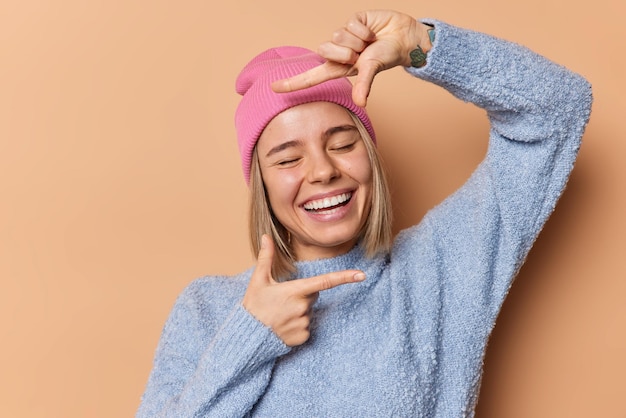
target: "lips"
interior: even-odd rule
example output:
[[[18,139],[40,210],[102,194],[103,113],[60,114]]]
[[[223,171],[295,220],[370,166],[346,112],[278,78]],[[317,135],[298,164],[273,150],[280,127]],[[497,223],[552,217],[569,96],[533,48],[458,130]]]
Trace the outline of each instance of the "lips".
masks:
[[[334,196],[326,197],[321,199],[311,200],[303,204],[304,209],[311,212],[315,212],[331,210],[344,205],[348,203],[352,197],[352,192],[346,192]]]

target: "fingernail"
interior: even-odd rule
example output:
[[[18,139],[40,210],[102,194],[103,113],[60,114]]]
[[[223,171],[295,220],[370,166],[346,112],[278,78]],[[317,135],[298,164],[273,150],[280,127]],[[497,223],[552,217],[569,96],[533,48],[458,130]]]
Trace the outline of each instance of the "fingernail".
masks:
[[[265,249],[267,246],[267,237],[264,233],[261,238],[261,249]]]
[[[353,279],[356,281],[361,281],[365,280],[366,277],[364,273],[361,272],[354,274]]]

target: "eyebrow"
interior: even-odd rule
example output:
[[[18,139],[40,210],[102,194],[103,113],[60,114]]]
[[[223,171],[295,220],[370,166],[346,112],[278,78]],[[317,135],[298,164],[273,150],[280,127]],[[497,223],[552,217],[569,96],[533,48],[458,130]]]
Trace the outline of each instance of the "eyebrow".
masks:
[[[323,136],[325,139],[337,133],[351,131],[358,131],[357,127],[355,125],[347,124],[345,125],[341,125],[334,127],[329,128],[324,134]]]
[[[269,150],[270,151],[266,154],[266,158],[271,156],[272,155],[282,151],[289,148],[298,146],[302,145],[302,141],[298,140],[291,140],[280,144],[276,146]]]
[[[303,145],[303,142],[300,140],[291,140],[280,144],[270,149],[266,155],[266,158],[269,157],[286,149]],[[345,124],[347,125],[341,125],[329,128],[323,134],[323,138],[326,139],[337,133],[351,131],[359,131],[355,125]]]

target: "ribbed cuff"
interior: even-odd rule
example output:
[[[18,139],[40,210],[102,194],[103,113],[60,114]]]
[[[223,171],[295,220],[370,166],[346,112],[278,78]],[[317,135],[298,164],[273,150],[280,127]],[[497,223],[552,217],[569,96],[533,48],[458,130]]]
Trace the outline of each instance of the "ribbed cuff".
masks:
[[[238,305],[230,314],[219,332],[219,338],[215,338],[211,352],[220,353],[220,359],[223,363],[219,367],[227,374],[241,372],[247,370],[252,370],[270,361],[274,361],[277,357],[287,354],[290,350],[274,332],[255,318],[242,306]]]

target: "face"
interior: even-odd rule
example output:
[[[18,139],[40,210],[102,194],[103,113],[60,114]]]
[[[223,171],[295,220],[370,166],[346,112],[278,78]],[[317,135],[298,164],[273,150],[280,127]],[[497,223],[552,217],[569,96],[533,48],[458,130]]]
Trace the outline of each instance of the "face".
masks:
[[[331,257],[348,252],[355,244],[369,214],[371,205],[372,171],[366,148],[356,126],[347,111],[339,105],[325,102],[314,102],[293,107],[277,115],[266,127],[257,144],[257,149],[261,172],[272,210],[279,221],[290,232],[292,248],[298,260],[308,260]]]

